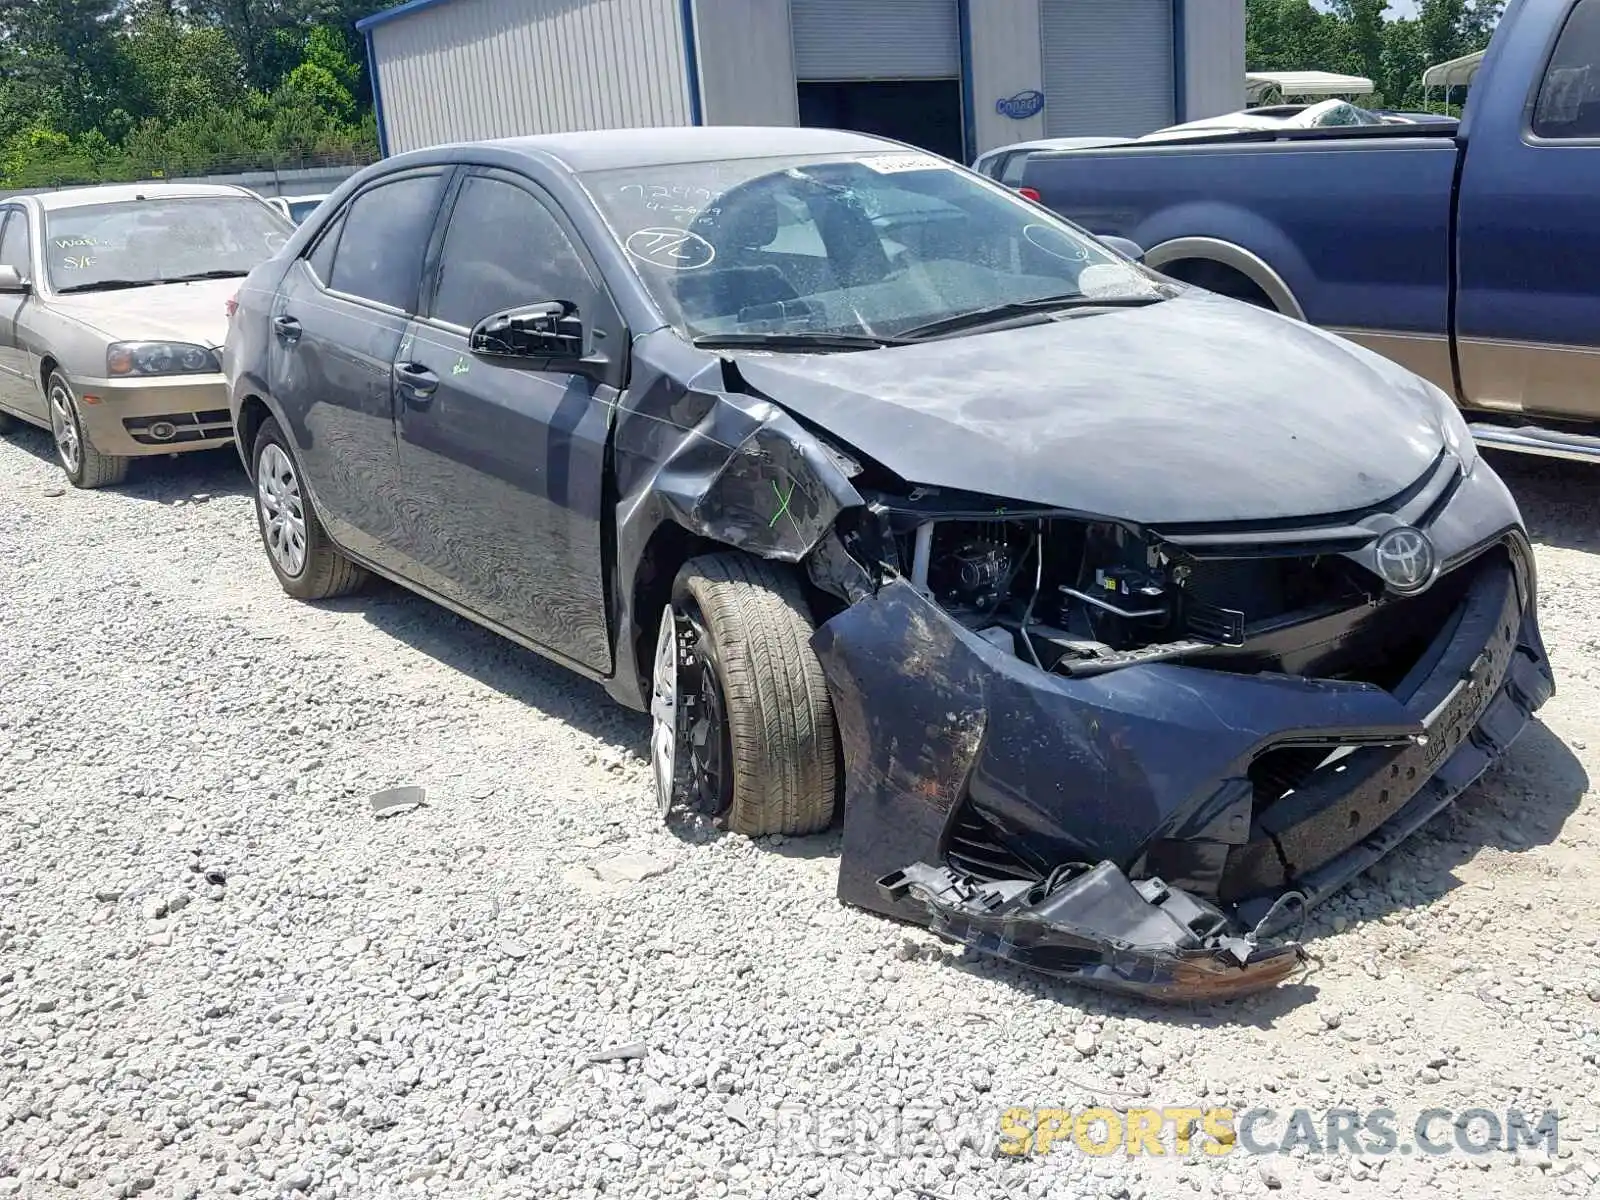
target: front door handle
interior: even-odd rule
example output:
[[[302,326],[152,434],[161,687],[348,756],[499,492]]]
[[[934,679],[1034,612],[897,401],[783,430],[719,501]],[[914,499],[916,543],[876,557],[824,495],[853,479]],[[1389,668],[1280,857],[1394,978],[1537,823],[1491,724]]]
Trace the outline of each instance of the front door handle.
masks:
[[[273,318],[273,327],[277,336],[286,342],[293,343],[299,340],[302,332],[302,328],[298,320],[290,316],[284,315]]]
[[[399,386],[409,402],[418,407],[425,407],[431,400],[439,385],[439,377],[422,364],[414,362],[401,362],[394,365],[393,374],[395,382]]]

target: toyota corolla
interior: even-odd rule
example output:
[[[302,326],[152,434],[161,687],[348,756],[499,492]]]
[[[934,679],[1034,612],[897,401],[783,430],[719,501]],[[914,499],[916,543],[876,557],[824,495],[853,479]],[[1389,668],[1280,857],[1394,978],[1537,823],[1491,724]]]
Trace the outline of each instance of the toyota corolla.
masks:
[[[267,561],[289,594],[314,599],[355,589],[369,571],[390,577],[603,683],[618,701],[652,712],[652,759],[662,813],[696,809],[745,834],[813,833],[843,815],[840,897],[1062,978],[1159,996],[1223,996],[1269,986],[1296,968],[1295,922],[1459,795],[1509,746],[1553,687],[1536,623],[1534,563],[1518,510],[1444,394],[1399,367],[1322,331],[1168,280],[978,174],[892,142],[829,130],[698,128],[571,134],[438,148],[389,158],[347,182],[242,289],[224,354],[237,443],[253,478]]]

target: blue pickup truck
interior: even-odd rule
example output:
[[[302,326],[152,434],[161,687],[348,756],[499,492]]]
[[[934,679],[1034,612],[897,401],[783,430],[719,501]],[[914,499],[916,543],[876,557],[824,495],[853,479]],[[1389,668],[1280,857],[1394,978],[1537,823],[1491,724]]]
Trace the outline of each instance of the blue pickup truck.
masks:
[[[1512,0],[1487,50],[1458,128],[1402,125],[1223,135],[1031,153],[1017,182],[1044,204],[1098,234],[1125,237],[1144,247],[1146,263],[1173,277],[1253,302],[1329,329],[1392,358],[1454,394],[1470,415],[1479,444],[1600,463],[1600,0]]]

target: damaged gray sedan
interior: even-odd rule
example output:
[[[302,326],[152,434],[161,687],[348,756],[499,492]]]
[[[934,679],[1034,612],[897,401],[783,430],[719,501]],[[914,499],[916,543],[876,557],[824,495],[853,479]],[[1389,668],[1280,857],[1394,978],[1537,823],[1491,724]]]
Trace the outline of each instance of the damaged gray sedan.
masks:
[[[376,571],[604,683],[615,699],[652,713],[651,754],[663,815],[693,809],[745,835],[814,833],[843,815],[840,897],[1042,972],[1166,999],[1228,996],[1274,985],[1297,967],[1296,922],[1458,796],[1510,745],[1554,687],[1536,623],[1534,560],[1516,507],[1443,393],[1391,363],[1311,327],[1167,280],[987,179],[893,142],[822,130],[697,128],[558,135],[424,150],[384,161],[348,181],[239,292],[225,355],[237,441],[254,481],[263,546],[285,591],[311,600],[353,590]]]

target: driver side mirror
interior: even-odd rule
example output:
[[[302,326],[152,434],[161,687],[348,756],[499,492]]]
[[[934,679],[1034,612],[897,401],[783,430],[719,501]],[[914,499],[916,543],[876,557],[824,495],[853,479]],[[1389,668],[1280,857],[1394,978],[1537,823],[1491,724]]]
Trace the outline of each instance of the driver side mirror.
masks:
[[[1101,236],[1097,239],[1104,245],[1122,254],[1136,262],[1142,262],[1146,250],[1136,242],[1130,239],[1118,236]]]
[[[545,361],[550,369],[582,370],[584,354],[584,329],[575,305],[568,301],[549,301],[498,312],[483,319],[470,331],[469,346],[473,353],[487,357]]]
[[[31,284],[23,278],[14,266],[0,265],[0,294],[28,294],[31,290]]]

